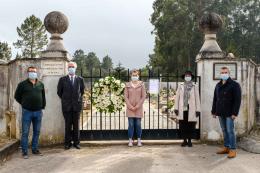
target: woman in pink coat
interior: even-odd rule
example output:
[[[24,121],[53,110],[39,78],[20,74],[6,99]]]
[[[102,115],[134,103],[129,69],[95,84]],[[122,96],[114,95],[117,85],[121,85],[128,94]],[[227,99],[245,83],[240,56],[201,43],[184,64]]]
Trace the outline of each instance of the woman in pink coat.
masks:
[[[131,147],[133,146],[133,135],[135,131],[137,132],[138,144],[136,145],[141,146],[142,146],[141,139],[142,130],[141,125],[141,120],[143,116],[143,104],[146,97],[146,92],[145,87],[143,82],[139,80],[139,70],[133,69],[130,73],[131,77],[131,81],[127,83],[125,88],[124,93],[126,104],[126,115],[128,118],[128,134],[129,142],[128,146]]]

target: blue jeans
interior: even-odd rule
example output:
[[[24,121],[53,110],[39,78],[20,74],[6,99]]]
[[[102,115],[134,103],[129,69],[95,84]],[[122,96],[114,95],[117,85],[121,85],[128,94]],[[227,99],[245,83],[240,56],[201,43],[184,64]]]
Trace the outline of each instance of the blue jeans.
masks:
[[[230,148],[228,149],[232,149],[232,150],[236,149],[236,138],[234,126],[234,120],[230,117],[223,117],[219,116],[219,120],[221,128],[222,128],[224,139],[224,146]]]
[[[28,152],[28,138],[30,130],[30,126],[32,122],[33,127],[32,146],[32,151],[34,151],[38,150],[38,143],[40,132],[42,117],[42,110],[36,111],[30,111],[23,108],[22,111],[22,131],[21,142],[22,152],[27,154]]]
[[[135,118],[129,117],[128,120],[128,135],[129,139],[131,138],[132,140],[134,133],[135,130],[137,134],[137,138],[141,138],[142,131],[141,126],[141,118]]]

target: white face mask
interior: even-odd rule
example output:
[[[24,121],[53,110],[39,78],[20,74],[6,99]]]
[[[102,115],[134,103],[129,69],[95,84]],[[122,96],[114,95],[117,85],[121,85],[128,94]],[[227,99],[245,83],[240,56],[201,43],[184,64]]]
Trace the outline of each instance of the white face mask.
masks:
[[[139,76],[131,76],[131,80],[134,81],[135,81],[139,80]]]
[[[185,76],[185,81],[189,82],[190,80],[191,82],[192,77],[190,76]]]

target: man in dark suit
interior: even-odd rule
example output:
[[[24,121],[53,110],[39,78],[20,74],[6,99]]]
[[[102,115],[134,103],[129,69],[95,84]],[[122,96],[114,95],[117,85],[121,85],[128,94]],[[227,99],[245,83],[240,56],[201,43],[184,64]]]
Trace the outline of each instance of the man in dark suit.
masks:
[[[73,140],[73,144],[75,148],[80,149],[80,145],[78,144],[80,143],[79,136],[79,123],[80,113],[82,109],[82,97],[84,93],[84,89],[85,87],[83,78],[75,75],[75,73],[77,66],[75,62],[69,62],[68,65],[68,75],[61,77],[59,80],[57,88],[57,93],[58,95],[61,99],[62,106],[62,110],[65,121],[65,146],[64,146],[66,150],[71,148],[72,144],[72,140]]]
[[[230,78],[230,72],[228,68],[226,67],[222,67],[221,70],[221,81],[217,84],[215,88],[212,109],[212,114],[214,118],[219,117],[220,126],[221,126],[223,132],[224,140],[224,148],[223,148],[216,153],[219,154],[228,154],[228,158],[235,158],[236,156],[236,138],[234,126],[234,122],[239,113],[240,106],[241,102],[241,89],[240,84]]]

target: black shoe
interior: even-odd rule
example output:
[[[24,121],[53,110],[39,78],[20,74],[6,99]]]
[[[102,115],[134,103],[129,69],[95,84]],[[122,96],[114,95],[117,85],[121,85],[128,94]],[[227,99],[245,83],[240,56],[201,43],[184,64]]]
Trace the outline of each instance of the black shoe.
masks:
[[[28,158],[28,153],[23,153],[22,155],[24,159],[28,159],[29,157]]]
[[[187,140],[184,140],[182,144],[180,145],[183,147],[184,147],[188,145]]]
[[[66,150],[68,150],[72,147],[69,145],[65,145],[64,148]]]
[[[190,138],[188,141],[188,147],[192,147],[193,146]]]
[[[73,146],[77,149],[81,149],[80,145],[78,144]]]
[[[70,142],[69,144],[65,144],[64,148],[65,150],[69,150],[72,146],[72,144]]]
[[[43,155],[39,150],[34,150],[33,149],[32,154],[40,156],[44,156]]]

